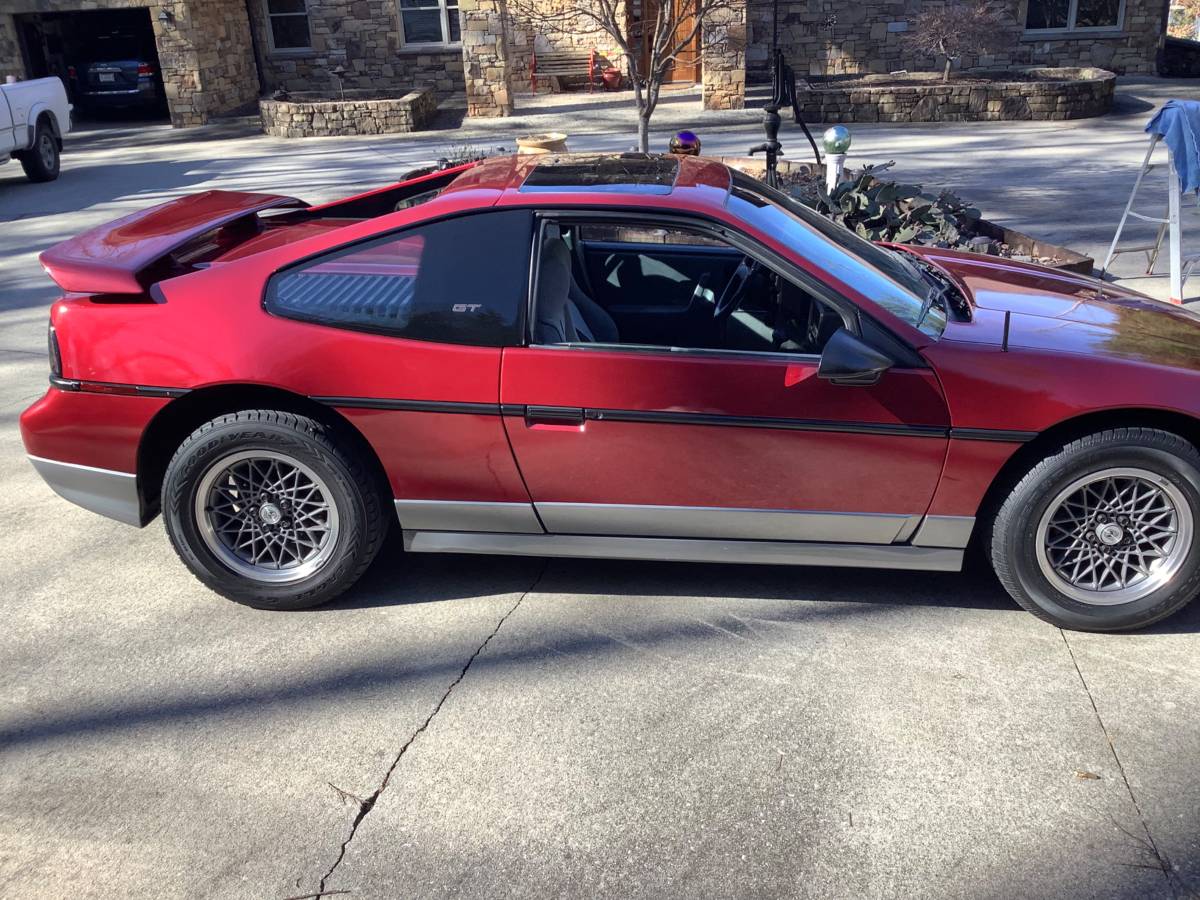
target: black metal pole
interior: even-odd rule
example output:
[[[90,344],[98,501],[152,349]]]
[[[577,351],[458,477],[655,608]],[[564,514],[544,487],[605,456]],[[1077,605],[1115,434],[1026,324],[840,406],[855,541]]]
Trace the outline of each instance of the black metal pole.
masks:
[[[778,48],[778,26],[779,0],[773,0],[772,30],[771,53],[772,62],[774,61],[776,52]]]

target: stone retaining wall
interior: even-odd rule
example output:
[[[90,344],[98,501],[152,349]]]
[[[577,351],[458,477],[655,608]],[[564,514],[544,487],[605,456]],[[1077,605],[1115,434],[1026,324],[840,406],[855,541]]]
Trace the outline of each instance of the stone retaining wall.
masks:
[[[800,109],[806,121],[828,123],[1029,120],[1063,120],[1103,115],[1111,109],[1115,85],[1115,74],[1101,69],[1026,69],[1014,71],[1039,78],[1034,81],[995,81],[988,83],[942,83],[939,76],[930,74],[928,82],[872,87],[870,76],[840,87],[834,82],[799,91]],[[1011,73],[971,73],[1001,79]],[[874,80],[887,80],[889,76],[879,76]]]
[[[402,133],[420,130],[431,122],[437,111],[437,96],[431,88],[423,88],[395,98],[363,97],[360,92],[347,91],[345,101],[325,99],[325,95],[307,97],[303,94],[293,94],[286,100],[263,99],[259,102],[263,131],[267,134],[287,138],[365,134]]]
[[[340,85],[332,72],[340,66],[346,73],[341,77],[347,90],[390,90],[398,93],[411,88],[431,87],[436,91],[439,100],[463,94],[463,52],[459,47],[436,45],[404,45],[400,35],[397,0],[309,0],[307,6],[312,48],[296,50],[272,50],[263,1],[253,0],[248,4],[261,60],[263,89],[266,94],[280,88],[290,91],[336,91]]]
[[[944,60],[917,53],[903,41],[904,34],[916,27],[918,14],[927,7],[943,5],[943,0],[858,0],[838,3],[796,0],[749,0],[749,47],[747,63],[751,82],[770,81],[769,50],[777,16],[779,45],[799,76],[882,73],[905,69],[912,71],[939,71]],[[1093,66],[1124,74],[1155,73],[1155,55],[1162,42],[1167,4],[1164,0],[1125,0],[1122,25],[1118,30],[1051,33],[1027,32],[1023,26],[1030,0],[991,0],[991,6],[1002,14],[1005,23],[997,33],[990,53],[967,55],[955,64],[964,70],[1008,68],[1022,66]]]

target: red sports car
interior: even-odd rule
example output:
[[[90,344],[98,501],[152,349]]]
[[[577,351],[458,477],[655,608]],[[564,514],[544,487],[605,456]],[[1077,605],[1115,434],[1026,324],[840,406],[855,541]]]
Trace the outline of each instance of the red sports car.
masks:
[[[162,509],[171,541],[186,565],[210,588],[238,602],[279,609],[313,606],[343,593],[364,572],[396,520],[409,551],[958,570],[973,539],[989,553],[1000,580],[1025,609],[1063,627],[1108,631],[1146,625],[1178,610],[1200,590],[1200,317],[1094,279],[1003,259],[940,250],[870,244],[776,191],[709,159],[634,155],[495,158],[316,207],[285,196],[212,191],[173,201],[95,229],[43,253],[44,267],[66,293],[50,311],[51,388],[20,419],[31,461],[56,492],[85,508],[142,527]]]

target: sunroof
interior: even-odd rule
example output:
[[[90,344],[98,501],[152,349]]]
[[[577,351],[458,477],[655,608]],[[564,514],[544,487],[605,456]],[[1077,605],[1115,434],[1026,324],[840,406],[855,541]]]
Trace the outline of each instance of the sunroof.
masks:
[[[679,170],[678,160],[671,157],[632,153],[620,155],[568,156],[550,156],[536,166],[523,182],[520,192],[548,192],[581,190],[591,192],[612,192],[650,194],[670,194]]]

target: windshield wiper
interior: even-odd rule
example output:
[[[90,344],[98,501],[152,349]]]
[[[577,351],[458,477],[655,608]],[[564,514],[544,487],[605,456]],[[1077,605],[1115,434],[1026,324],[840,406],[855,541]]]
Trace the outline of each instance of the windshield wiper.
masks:
[[[931,282],[930,286],[919,312],[915,325],[918,329],[932,308],[935,302],[940,302],[944,311],[948,317],[950,313],[950,306],[948,298],[949,289],[946,285],[941,285]]]
[[[911,270],[917,272],[924,281],[931,287],[921,308],[918,324],[922,321],[934,302],[940,299],[948,316],[953,310],[970,319],[970,307],[965,296],[954,280],[932,263],[914,254],[910,254],[903,251],[893,250]]]

